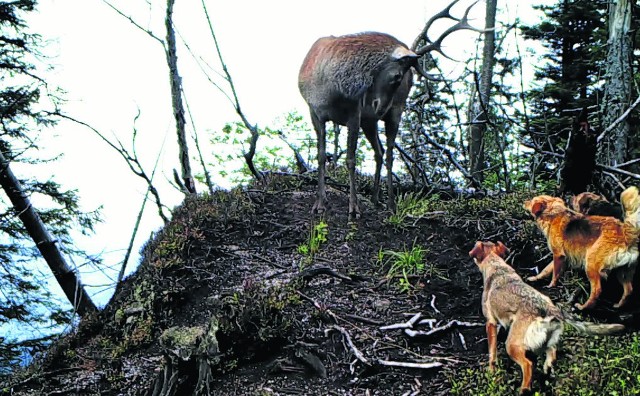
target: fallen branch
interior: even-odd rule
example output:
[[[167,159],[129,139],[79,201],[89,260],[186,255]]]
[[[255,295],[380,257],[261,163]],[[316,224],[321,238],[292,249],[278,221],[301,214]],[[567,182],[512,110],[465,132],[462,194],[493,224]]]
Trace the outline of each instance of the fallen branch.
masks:
[[[472,322],[468,322],[453,320],[444,325],[436,327],[428,331],[420,331],[409,329],[405,329],[405,334],[411,337],[422,336],[430,336],[437,333],[448,330],[454,326],[473,327],[480,327],[485,325],[482,323]]]
[[[299,291],[296,291],[296,293],[306,300],[311,302],[314,306],[317,309],[322,313],[324,313],[328,315],[332,318],[337,322],[338,322],[338,316],[334,313],[325,305],[321,303],[319,303],[310,297]]]
[[[415,315],[406,322],[402,323],[398,323],[390,325],[380,327],[379,330],[383,331],[387,330],[402,329],[409,329],[413,328],[413,325],[421,318],[422,314],[420,313],[416,313]]]
[[[427,362],[421,363],[407,362],[391,361],[379,359],[377,362],[382,365],[385,366],[397,367],[412,368],[429,369],[443,366],[443,364],[438,362]]]
[[[340,326],[334,325],[329,328],[325,330],[325,336],[328,336],[328,333],[333,330],[340,332],[344,336],[345,340],[357,359],[366,365],[370,365],[370,363],[353,343],[350,335],[347,330]]]
[[[431,303],[430,304],[434,311],[438,314],[442,313],[435,307],[435,302],[436,296],[434,295],[432,295]]]
[[[321,274],[328,275],[347,281],[352,282],[353,280],[351,277],[341,274],[335,270],[328,267],[313,267],[315,268],[310,268],[303,271],[299,273],[298,277],[302,277],[303,281],[308,282],[312,278],[316,276]]]

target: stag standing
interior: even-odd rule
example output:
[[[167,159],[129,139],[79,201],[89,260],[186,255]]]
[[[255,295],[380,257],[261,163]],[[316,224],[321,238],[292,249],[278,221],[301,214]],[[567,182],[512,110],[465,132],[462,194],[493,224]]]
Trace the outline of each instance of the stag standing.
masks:
[[[428,21],[423,32],[428,44],[415,51],[410,50],[406,45],[390,35],[376,32],[368,32],[336,37],[331,36],[318,39],[312,46],[302,64],[299,74],[299,89],[310,109],[312,123],[317,134],[318,160],[318,188],[316,201],[313,207],[313,213],[323,213],[326,208],[325,164],[326,160],[326,122],[331,121],[348,127],[347,148],[347,163],[350,184],[349,207],[349,220],[357,218],[360,213],[356,196],[355,169],[355,155],[360,127],[373,149],[376,164],[372,202],[377,205],[380,192],[380,177],[383,154],[382,144],[378,135],[378,120],[384,121],[386,140],[386,163],[388,200],[387,207],[393,210],[395,202],[392,177],[393,149],[405,103],[413,82],[412,67],[429,79],[428,74],[418,66],[418,58],[433,50],[440,51],[441,40],[454,31],[464,29],[479,31],[468,24],[467,16],[472,6],[466,9],[464,16],[460,19],[451,16],[450,9],[459,0],[454,0],[451,4]],[[458,22],[447,30],[435,41],[429,40],[426,33],[433,22],[441,18],[449,18]]]

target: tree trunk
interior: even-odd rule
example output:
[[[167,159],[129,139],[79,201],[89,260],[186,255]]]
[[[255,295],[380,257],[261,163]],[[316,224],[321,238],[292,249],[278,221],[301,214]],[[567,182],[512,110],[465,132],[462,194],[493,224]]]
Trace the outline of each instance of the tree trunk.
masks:
[[[484,167],[485,149],[486,143],[484,137],[487,125],[487,113],[492,82],[493,68],[495,60],[495,34],[494,30],[497,4],[497,0],[487,0],[486,5],[486,14],[484,40],[481,76],[480,77],[478,97],[474,94],[471,101],[469,121],[472,121],[468,131],[469,141],[469,151],[470,169],[471,175],[480,181],[484,180]]]
[[[167,33],[167,37],[166,41],[167,45],[166,52],[167,62],[169,67],[173,110],[176,121],[176,129],[178,138],[179,154],[179,158],[182,170],[182,180],[187,193],[196,193],[195,184],[191,169],[185,130],[185,113],[182,100],[181,78],[178,72],[176,43],[172,20],[173,8],[175,0],[167,0],[166,18],[165,21]]]
[[[10,168],[10,163],[0,151],[0,184],[9,198],[20,219],[56,278],[66,296],[81,317],[96,312],[97,308],[92,301],[74,271],[70,268],[56,245],[56,241],[50,235],[38,214],[31,204],[22,187]]]
[[[633,48],[632,44],[631,21],[632,3],[628,0],[616,0],[609,3],[609,14],[608,51],[607,55],[604,94],[602,105],[603,128],[609,127],[629,108],[631,101],[632,79],[633,75],[632,64]],[[629,159],[629,141],[630,125],[626,118],[616,125],[600,146],[599,156],[600,163],[612,166],[623,163]]]

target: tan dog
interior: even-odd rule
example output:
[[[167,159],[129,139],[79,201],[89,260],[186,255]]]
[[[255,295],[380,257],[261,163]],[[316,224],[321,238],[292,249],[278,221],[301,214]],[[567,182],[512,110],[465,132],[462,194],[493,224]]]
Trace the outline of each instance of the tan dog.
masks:
[[[566,317],[561,310],[554,305],[550,298],[525,283],[517,273],[503,259],[508,250],[504,244],[478,241],[469,253],[482,273],[484,286],[482,298],[482,311],[487,321],[486,326],[489,354],[489,370],[494,371],[497,351],[497,324],[509,329],[506,345],[507,354],[521,367],[523,378],[519,393],[530,390],[534,363],[525,355],[527,351],[536,353],[546,351],[546,357],[543,367],[545,374],[553,370],[553,365],[556,359],[556,347],[563,330],[563,323],[567,323],[586,334],[610,334],[624,330],[624,326],[619,324],[600,324],[574,321]]]
[[[567,260],[574,267],[583,266],[590,283],[590,296],[584,304],[575,304],[579,310],[593,307],[601,292],[601,277],[606,278],[613,269],[618,268],[617,277],[623,288],[623,293],[619,302],[613,306],[617,308],[622,306],[633,291],[632,282],[639,254],[638,249],[639,228],[630,221],[622,222],[612,217],[600,216],[586,216],[572,211],[566,207],[562,199],[545,195],[540,195],[524,203],[524,207],[532,214],[539,228],[547,239],[548,246],[553,255],[553,261],[536,276],[528,277],[528,281],[535,281],[553,275],[549,287],[556,286]],[[640,207],[633,207],[631,203],[623,201],[623,207],[637,211]]]

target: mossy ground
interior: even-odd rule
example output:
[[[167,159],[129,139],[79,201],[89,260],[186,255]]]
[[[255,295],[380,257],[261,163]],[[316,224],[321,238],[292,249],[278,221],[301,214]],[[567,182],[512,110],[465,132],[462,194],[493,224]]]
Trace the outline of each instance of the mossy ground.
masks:
[[[453,193],[403,195],[404,205],[395,216],[361,198],[362,217],[352,224],[347,219],[348,198],[340,184],[328,189],[329,207],[323,218],[322,240],[312,247],[310,243],[320,219],[311,216],[316,186],[301,178],[275,177],[260,185],[190,199],[174,212],[173,220],[146,245],[138,272],[126,280],[110,304],[95,318],[85,320],[77,330],[61,339],[42,360],[2,384],[13,387],[14,395],[31,395],[65,391],[77,394],[126,395],[147,394],[168,362],[159,339],[170,328],[197,329],[216,319],[220,355],[216,357],[209,393],[218,395],[327,394],[354,395],[450,394],[497,395],[516,394],[521,374],[504,353],[504,331],[499,336],[499,374],[486,374],[487,349],[480,303],[482,288],[481,276],[467,254],[477,239],[501,240],[512,250],[507,260],[524,276],[549,260],[545,241],[523,209],[522,202],[533,194],[523,193],[479,198],[459,196]],[[543,378],[538,367],[533,384],[542,395],[636,394],[640,381],[637,368],[636,303],[619,313],[609,308],[621,293],[615,282],[606,282],[601,306],[586,319],[623,321],[633,329],[622,337],[586,338],[568,332],[560,348],[556,378]],[[409,337],[400,330],[382,330],[385,325],[405,322],[418,312],[436,326],[458,320],[481,326],[454,326],[430,336]],[[556,301],[567,302],[571,297],[583,298],[584,276],[578,271],[566,274],[561,287],[544,291]],[[391,260],[417,256],[425,263],[413,272],[390,272]],[[443,363],[440,368],[424,369],[385,366],[381,361]],[[184,391],[195,381],[187,366],[179,368]],[[428,321],[419,328],[429,330]]]

